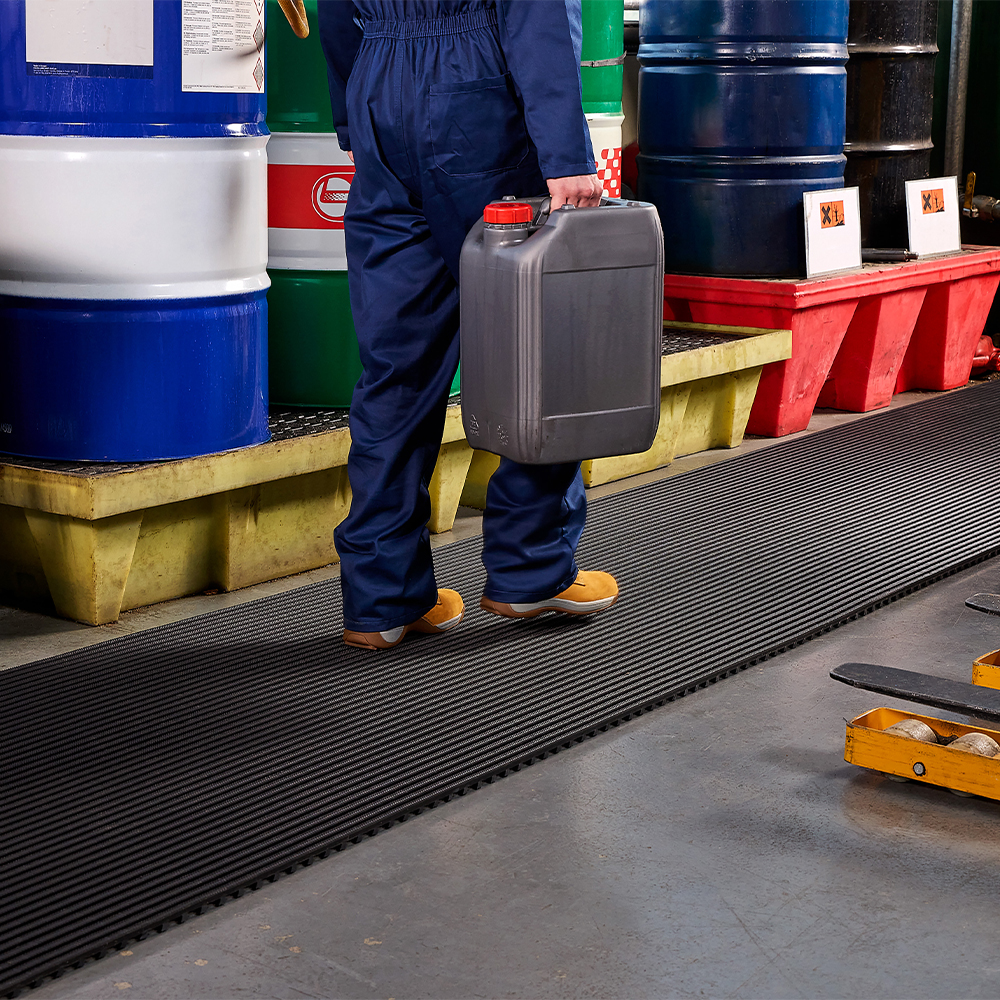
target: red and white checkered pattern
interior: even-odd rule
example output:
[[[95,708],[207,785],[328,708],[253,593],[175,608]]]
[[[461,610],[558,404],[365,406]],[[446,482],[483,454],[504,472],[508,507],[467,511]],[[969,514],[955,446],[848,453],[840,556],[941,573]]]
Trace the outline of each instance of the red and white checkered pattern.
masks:
[[[601,149],[599,158],[596,163],[598,178],[601,182],[605,193],[608,197],[621,198],[621,147]]]

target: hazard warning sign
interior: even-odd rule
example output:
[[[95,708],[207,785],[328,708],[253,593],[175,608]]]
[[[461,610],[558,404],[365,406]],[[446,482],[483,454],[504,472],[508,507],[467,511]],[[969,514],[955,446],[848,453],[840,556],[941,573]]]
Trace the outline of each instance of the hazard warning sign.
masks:
[[[957,180],[954,176],[913,180],[905,182],[905,194],[909,240],[909,249],[919,256],[956,252],[961,249],[960,212]]]
[[[824,229],[845,225],[844,205],[844,201],[831,201],[820,203],[820,214],[821,228]]]
[[[857,187],[817,191],[808,191],[803,194],[805,231],[806,267],[807,278],[861,268],[861,256],[859,193]]]
[[[924,215],[945,212],[944,192],[943,188],[936,188],[934,189],[921,191],[921,210]]]

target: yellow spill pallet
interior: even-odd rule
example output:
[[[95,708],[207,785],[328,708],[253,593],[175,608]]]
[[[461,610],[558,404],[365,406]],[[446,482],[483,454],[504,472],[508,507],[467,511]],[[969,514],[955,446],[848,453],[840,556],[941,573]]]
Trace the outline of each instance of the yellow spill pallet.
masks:
[[[348,513],[351,495],[345,467],[351,440],[347,428],[337,428],[223,453],[85,474],[0,463],[0,599],[16,605],[54,609],[59,615],[93,625],[115,621],[121,612],[213,588],[233,590],[337,562],[332,531]],[[442,444],[430,488],[432,505],[429,528],[437,533],[452,527],[472,454],[465,441],[459,406],[448,407]]]
[[[1000,758],[988,758],[940,744],[925,743],[884,731],[890,726],[905,719],[916,719],[926,724],[940,737],[952,738],[971,733],[984,733],[1000,743],[1000,732],[980,727],[973,727],[913,713],[883,707],[874,709],[857,717],[847,724],[844,755],[847,762],[884,773],[973,795],[1000,800]]]
[[[351,439],[347,428],[334,428],[234,451],[188,459],[80,473],[18,465],[16,458],[0,463],[0,601],[55,610],[61,616],[94,625],[115,621],[121,612],[213,588],[233,590],[337,562],[332,530],[346,516],[351,500],[345,467]],[[712,447],[737,445],[741,441],[763,364],[791,356],[791,332],[673,323],[670,327],[736,336],[732,342],[663,357],[663,417],[655,446],[643,455],[586,463],[585,476],[592,485],[668,464],[673,456]],[[466,442],[458,404],[448,408],[441,448],[430,486],[432,509],[428,527],[435,534],[452,528],[460,500],[482,508],[486,484],[499,459],[476,452]]]

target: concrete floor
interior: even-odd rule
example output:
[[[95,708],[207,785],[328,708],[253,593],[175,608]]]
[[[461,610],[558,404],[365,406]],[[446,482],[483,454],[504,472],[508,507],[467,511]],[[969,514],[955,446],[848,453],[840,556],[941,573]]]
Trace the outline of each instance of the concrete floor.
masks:
[[[1000,869],[1000,805],[914,784],[898,784],[843,763],[844,720],[877,705],[901,703],[837,684],[826,677],[830,668],[848,659],[884,662],[968,680],[974,658],[1000,646],[1000,620],[963,608],[966,595],[1000,589],[1000,563],[992,560],[848,626],[439,808],[254,893],[39,988],[30,998],[324,998],[997,997],[1000,993],[994,905]],[[26,636],[27,619],[12,612],[0,618],[0,651],[57,650],[72,629]],[[181,612],[163,605],[162,621]]]

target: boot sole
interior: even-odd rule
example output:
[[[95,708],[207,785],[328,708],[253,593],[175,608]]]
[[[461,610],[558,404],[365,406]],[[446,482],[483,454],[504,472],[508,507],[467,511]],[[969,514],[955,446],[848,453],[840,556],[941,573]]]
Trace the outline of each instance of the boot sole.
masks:
[[[480,608],[485,611],[506,618],[532,618],[549,611],[577,616],[583,616],[595,614],[612,607],[617,601],[619,594],[615,596],[584,604],[565,600],[542,602],[542,606],[538,606],[518,611],[514,605],[494,601],[484,596],[480,601]]]
[[[344,629],[343,640],[345,644],[356,648],[368,650],[379,650],[393,648],[401,643],[408,634],[412,632],[435,635],[444,633],[458,626],[464,618],[465,612],[464,607],[462,612],[454,618],[448,620],[440,625],[433,625],[422,618],[403,627],[400,636],[392,641],[385,640],[379,632],[368,633]]]

